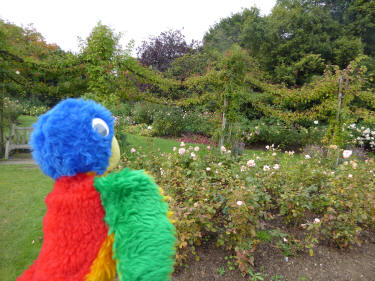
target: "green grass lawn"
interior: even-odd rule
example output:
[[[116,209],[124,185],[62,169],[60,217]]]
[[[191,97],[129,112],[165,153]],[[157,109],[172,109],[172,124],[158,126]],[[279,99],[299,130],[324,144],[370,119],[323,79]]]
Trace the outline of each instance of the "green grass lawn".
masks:
[[[42,220],[45,213],[45,208],[44,199],[49,191],[52,189],[53,181],[48,177],[43,175],[38,166],[31,165],[0,165],[0,234],[0,280],[7,281],[12,281],[24,271],[37,256],[39,252],[43,235],[42,230]]]
[[[146,137],[128,134],[126,134],[126,140],[129,144],[128,145],[125,149],[126,149],[130,150],[131,148],[140,149],[144,150],[146,152],[150,152],[152,151],[157,152],[160,148],[160,152],[164,152],[164,153],[173,151],[173,147],[176,146],[176,147],[180,145],[180,142],[176,141],[172,139],[167,139],[151,137]]]

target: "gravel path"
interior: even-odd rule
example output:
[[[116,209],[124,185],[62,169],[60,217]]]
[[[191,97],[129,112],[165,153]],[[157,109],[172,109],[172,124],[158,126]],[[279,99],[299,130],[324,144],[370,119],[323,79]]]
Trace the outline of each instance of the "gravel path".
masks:
[[[29,164],[36,165],[35,161],[32,159],[7,159],[9,160],[0,161],[0,165],[16,165]]]
[[[0,165],[18,165],[29,164],[36,165],[35,161],[32,158],[31,154],[29,153],[17,153],[19,154],[12,155],[8,160],[0,159]]]

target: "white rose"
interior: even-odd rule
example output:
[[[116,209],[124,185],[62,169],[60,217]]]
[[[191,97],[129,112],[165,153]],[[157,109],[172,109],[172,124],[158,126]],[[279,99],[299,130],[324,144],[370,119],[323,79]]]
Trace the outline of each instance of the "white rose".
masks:
[[[343,158],[347,159],[348,158],[352,155],[352,150],[344,150],[343,153]]]
[[[263,167],[263,171],[267,171],[271,169],[270,168],[268,165],[264,165]]]
[[[319,218],[315,218],[313,223],[316,224],[316,223],[320,223],[320,219]]]
[[[257,164],[255,164],[255,160],[250,160],[247,162],[247,166],[252,167],[253,167]]]

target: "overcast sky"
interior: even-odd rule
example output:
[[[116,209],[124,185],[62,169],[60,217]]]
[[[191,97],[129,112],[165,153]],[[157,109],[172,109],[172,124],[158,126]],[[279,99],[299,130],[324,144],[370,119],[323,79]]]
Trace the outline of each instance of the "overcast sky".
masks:
[[[189,43],[193,39],[201,41],[205,32],[222,18],[228,17],[233,13],[240,12],[242,8],[258,7],[262,14],[268,14],[277,0],[187,0],[183,1],[175,0],[133,0],[129,1],[103,0],[74,0],[57,1],[53,0],[0,0],[0,18],[15,24],[25,26],[32,23],[37,31],[41,33],[48,43],[57,43],[63,50],[77,52],[79,48],[78,37],[86,39],[98,21],[123,34],[122,45],[126,44],[131,39],[135,40],[135,47],[139,46],[143,40],[147,40],[151,36],[158,36],[161,32],[171,29],[180,29]]]

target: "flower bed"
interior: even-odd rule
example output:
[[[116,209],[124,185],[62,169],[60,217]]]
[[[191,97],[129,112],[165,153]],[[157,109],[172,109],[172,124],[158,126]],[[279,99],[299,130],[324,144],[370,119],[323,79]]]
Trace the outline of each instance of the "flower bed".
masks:
[[[170,153],[161,153],[145,154],[138,148],[127,153],[124,165],[138,169],[144,169],[155,177],[156,182],[163,188],[169,199],[169,204],[174,213],[178,239],[177,263],[182,264],[190,254],[196,254],[196,246],[200,245],[204,239],[215,239],[217,245],[234,251],[237,264],[245,273],[254,261],[254,253],[260,243],[267,242],[273,243],[287,255],[292,255],[301,250],[308,250],[312,256],[314,246],[322,240],[343,248],[353,243],[359,243],[362,230],[375,229],[375,198],[374,177],[375,165],[374,160],[359,161],[347,152],[340,150],[333,146],[301,157],[290,152],[284,153],[268,146],[268,150],[257,155],[236,157],[227,152],[221,153],[216,149],[201,149],[181,143],[181,147],[177,147]],[[278,228],[264,227],[280,220],[284,225],[298,229],[303,235],[298,237],[283,232]]]

